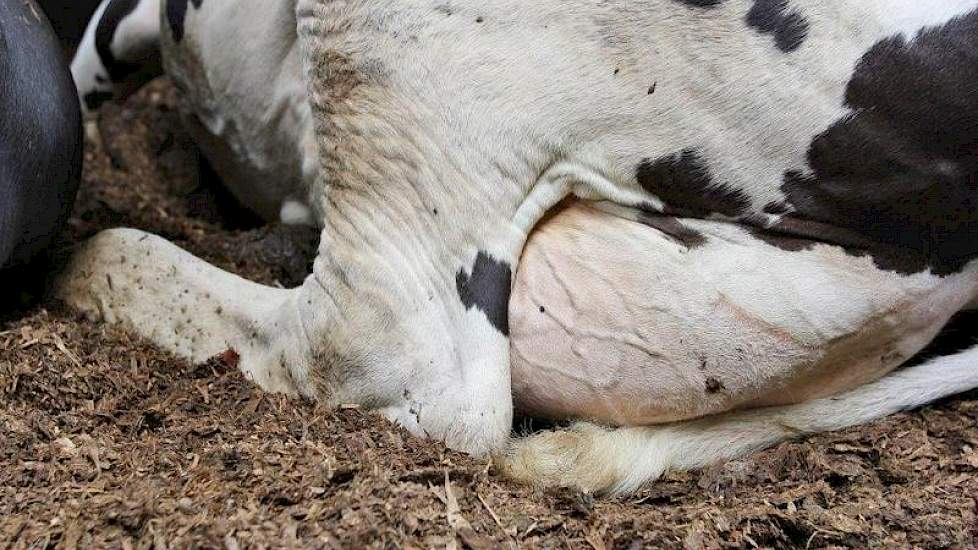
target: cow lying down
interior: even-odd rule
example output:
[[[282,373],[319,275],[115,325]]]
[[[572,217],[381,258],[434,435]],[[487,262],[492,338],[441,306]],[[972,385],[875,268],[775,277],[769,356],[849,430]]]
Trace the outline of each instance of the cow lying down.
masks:
[[[100,10],[72,67],[87,106],[134,88],[157,52],[184,99],[186,120],[235,195],[266,217],[323,227],[314,271],[299,288],[284,290],[251,283],[209,265],[158,237],[127,229],[104,231],[78,250],[57,291],[67,303],[96,317],[125,326],[177,354],[198,362],[231,347],[241,355],[241,369],[265,389],[374,408],[413,431],[473,453],[495,453],[510,476],[527,482],[605,492],[632,491],[669,470],[698,467],[808,433],[851,426],[978,386],[978,347],[893,373],[934,337],[954,313],[978,304],[978,0],[848,0],[430,1],[108,0]],[[510,440],[513,407],[529,414],[582,421],[566,429]]]

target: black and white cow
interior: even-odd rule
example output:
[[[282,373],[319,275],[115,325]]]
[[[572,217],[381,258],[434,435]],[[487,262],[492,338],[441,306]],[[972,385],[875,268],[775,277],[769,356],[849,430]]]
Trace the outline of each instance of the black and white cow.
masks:
[[[98,108],[101,104],[115,96],[124,96],[130,94],[161,72],[160,61],[159,34],[160,0],[103,0],[96,9],[91,22],[84,33],[72,64],[72,73],[81,92],[79,98],[85,113]]]
[[[232,347],[241,355],[241,369],[266,389],[375,408],[413,431],[475,453],[500,452],[504,467],[515,479],[611,492],[633,490],[669,469],[697,467],[802,434],[850,426],[978,386],[978,347],[892,372],[929,342],[955,312],[978,306],[978,0],[834,0],[448,1],[262,0],[165,0],[158,15],[164,67],[185,98],[186,119],[237,197],[267,217],[320,224],[323,238],[312,275],[297,289],[264,288],[212,267],[160,238],[130,230],[105,231],[81,248],[61,280],[60,295],[77,309],[126,326],[178,354],[198,361]],[[513,406],[533,414],[588,421],[565,430],[509,441]],[[82,51],[75,67],[83,97],[91,93],[84,69],[97,53]],[[123,44],[142,7],[134,6],[108,43]]]
[[[67,64],[54,33],[43,12],[32,0],[0,2],[0,269],[29,263],[45,250],[64,225],[71,210],[81,173],[82,153],[81,120],[78,102]]]

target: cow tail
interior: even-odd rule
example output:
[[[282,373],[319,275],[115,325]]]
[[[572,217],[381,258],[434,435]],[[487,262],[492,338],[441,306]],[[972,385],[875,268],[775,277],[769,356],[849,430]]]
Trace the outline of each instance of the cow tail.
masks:
[[[595,493],[618,494],[632,492],[657,479],[666,472],[694,469],[747,454],[792,438],[864,424],[897,412],[918,407],[942,398],[978,387],[978,350],[977,346],[958,353],[935,358],[916,366],[896,371],[879,380],[844,393],[795,405],[734,412],[701,419],[651,427],[610,429],[579,422],[566,430],[547,432],[516,440],[498,460],[504,474],[516,480],[534,485],[571,486]]]

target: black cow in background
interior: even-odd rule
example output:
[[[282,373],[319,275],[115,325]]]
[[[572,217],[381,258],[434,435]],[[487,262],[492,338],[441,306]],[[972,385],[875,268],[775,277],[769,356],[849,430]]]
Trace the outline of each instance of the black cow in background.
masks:
[[[62,45],[40,6],[32,0],[5,0],[0,3],[0,280],[0,304],[17,299],[26,281],[37,280],[36,276],[24,277],[25,271],[44,258],[46,252],[65,224],[74,201],[81,173],[83,139],[79,104]],[[70,22],[62,17],[62,24],[74,35],[84,28],[85,20]],[[52,1],[47,8],[60,15],[65,13]],[[62,8],[75,2],[64,0]],[[95,3],[81,1],[78,5]]]
[[[100,0],[38,0],[38,4],[46,13],[68,59],[72,57],[84,33],[87,24],[98,7]]]

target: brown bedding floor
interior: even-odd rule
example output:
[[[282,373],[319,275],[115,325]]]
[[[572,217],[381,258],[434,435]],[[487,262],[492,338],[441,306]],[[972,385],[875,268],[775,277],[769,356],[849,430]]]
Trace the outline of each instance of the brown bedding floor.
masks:
[[[640,494],[617,500],[601,500],[567,490],[539,491],[512,485],[495,474],[491,464],[415,438],[382,419],[356,410],[327,411],[311,403],[262,394],[235,372],[232,357],[190,366],[121,331],[83,320],[53,303],[43,301],[0,316],[0,547],[21,548],[369,548],[678,548],[975,547],[978,486],[978,392],[860,428],[818,436],[694,473],[671,475]],[[69,244],[110,226],[133,226],[161,234],[220,266],[265,283],[293,284],[305,271],[315,235],[276,227],[259,228],[241,212],[217,206],[224,203],[181,128],[172,91],[165,81],[158,81],[124,104],[107,106],[101,115],[99,139],[88,143],[83,188],[65,240]],[[959,321],[952,337],[972,341],[974,317]]]

